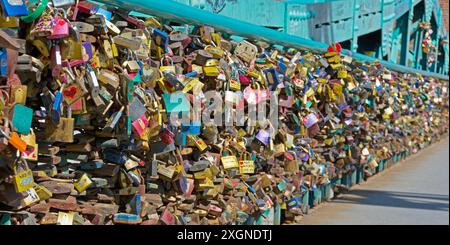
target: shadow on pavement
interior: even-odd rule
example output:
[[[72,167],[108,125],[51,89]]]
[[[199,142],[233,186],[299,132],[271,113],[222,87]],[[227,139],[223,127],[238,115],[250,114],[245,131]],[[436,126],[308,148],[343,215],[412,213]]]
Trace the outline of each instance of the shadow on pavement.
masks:
[[[341,199],[333,200],[337,203],[346,203],[358,205],[365,205],[386,206],[402,208],[431,210],[440,211],[449,211],[449,195],[430,194],[422,193],[401,192],[383,191],[371,190],[357,189],[349,192],[348,195]]]

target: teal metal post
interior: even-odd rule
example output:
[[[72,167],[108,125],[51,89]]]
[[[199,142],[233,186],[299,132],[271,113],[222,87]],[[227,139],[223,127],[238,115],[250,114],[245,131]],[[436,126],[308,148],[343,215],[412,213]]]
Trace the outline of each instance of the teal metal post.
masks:
[[[402,37],[402,45],[401,49],[402,49],[400,56],[401,54],[400,64],[403,65],[408,65],[407,62],[409,59],[409,46],[411,33],[413,17],[414,17],[414,13],[413,0],[409,0],[409,5],[408,3],[409,8],[407,24],[406,31],[406,35],[403,39]]]
[[[413,62],[413,66],[416,70],[418,67],[418,58],[420,46],[419,44],[421,43],[421,31],[418,24],[419,24],[420,20],[419,20],[415,23],[414,24],[415,35],[414,40],[414,53]]]
[[[419,29],[419,37],[417,45],[416,61],[415,66],[416,69],[423,69],[423,67],[421,67],[421,64],[420,59],[421,59],[425,58],[423,57],[422,48],[422,44],[424,33],[422,29]],[[423,18],[422,19],[423,21]]]
[[[285,2],[284,5],[284,19],[283,28],[283,32],[287,34],[288,32],[289,17],[288,8],[288,3]]]
[[[353,11],[352,24],[352,39],[351,48],[352,52],[357,52],[358,46],[358,35],[356,34],[359,28],[357,25],[357,16],[359,15],[360,7],[360,0],[353,0]]]
[[[384,39],[385,41],[385,36],[384,38],[385,33],[383,31],[384,23],[383,18],[384,20],[384,0],[381,0],[381,17],[380,21],[381,33],[382,37],[380,38],[382,39],[381,43],[380,52],[378,52],[378,59],[382,60],[384,56],[384,46],[386,45]]]
[[[433,66],[433,68],[432,72],[435,72],[436,74],[438,63],[438,59],[439,43],[439,35],[437,35],[437,37],[435,41],[434,41],[436,49],[435,47],[435,58]]]

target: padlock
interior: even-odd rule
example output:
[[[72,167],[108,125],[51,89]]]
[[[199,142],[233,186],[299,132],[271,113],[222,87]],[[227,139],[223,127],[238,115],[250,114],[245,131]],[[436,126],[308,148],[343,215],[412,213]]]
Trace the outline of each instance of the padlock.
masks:
[[[80,83],[74,83],[72,84],[64,87],[64,88],[62,92],[64,100],[69,106],[73,105],[76,102],[84,95],[84,91],[79,84]]]
[[[104,15],[98,14],[94,14],[96,15],[92,15],[84,20],[86,21],[86,22],[94,26],[93,34],[96,35],[103,35],[108,33],[108,27],[107,29],[106,19]]]
[[[203,66],[203,71],[206,76],[211,77],[217,77],[221,74],[220,73],[217,67],[215,66],[205,66],[204,68]]]
[[[70,37],[61,40],[61,44],[60,48],[61,52],[61,58],[64,60],[83,60],[83,52],[82,43]]]
[[[198,53],[197,54],[195,59],[194,62],[197,65],[202,66],[206,65],[207,61],[213,58],[213,55],[208,52],[204,50],[200,50],[196,52]]]
[[[227,148],[226,148],[222,151],[225,152],[229,152],[227,153],[231,155],[226,156],[222,156],[221,159],[222,164],[225,170],[226,169],[239,168],[239,163],[236,157],[232,151]]]
[[[215,31],[213,27],[209,26],[202,26],[199,28],[202,41],[206,43],[210,43],[212,40],[211,34]]]
[[[80,33],[80,35],[84,34],[85,33],[90,33],[94,31],[94,26],[88,23],[76,21],[73,21],[69,24],[71,24],[72,28],[76,31]]]
[[[80,193],[84,191],[93,183],[91,179],[86,175],[88,174],[83,174],[74,184],[74,186],[77,190]]]
[[[53,16],[43,13],[45,14],[42,14],[38,21],[35,25],[33,29],[30,31],[30,35],[34,37],[46,37],[52,34],[53,32],[54,24],[54,20]]]
[[[97,77],[94,70],[93,69],[88,63],[86,66],[87,75],[86,73],[86,76],[90,89],[92,97],[98,96],[100,90],[100,86],[98,82]]]
[[[26,103],[28,87],[25,85],[11,85],[10,103],[15,103],[23,105],[27,104]]]
[[[61,9],[57,9],[59,10],[54,12],[56,12],[56,16],[54,18],[53,30],[51,35],[47,36],[47,39],[53,40],[51,39],[58,39],[66,37],[69,35],[69,25],[66,20],[67,19],[65,10]],[[62,12],[62,16],[58,16],[59,11],[60,12]]]
[[[135,38],[127,38],[120,36],[116,36],[112,39],[114,43],[114,44],[119,46],[127,48],[132,50],[135,51],[139,50],[142,44],[143,43],[139,40]]]
[[[51,49],[51,57],[52,75],[55,77],[59,78],[62,68],[62,59],[60,47],[59,45],[54,45]]]
[[[98,72],[97,79],[105,85],[112,88],[112,89],[116,89],[119,87],[120,81],[120,76],[115,73],[114,72],[107,69],[102,69]]]
[[[23,134],[28,134],[30,131],[33,115],[33,111],[32,109],[27,107],[20,104],[16,104],[13,108],[12,125],[13,127],[18,133]]]
[[[105,132],[112,132],[116,126],[119,120],[122,116],[125,108],[123,105],[120,110],[114,113],[108,120],[108,122],[102,130]]]
[[[256,55],[258,50],[256,46],[244,40],[245,41],[240,42],[236,48],[234,52],[235,55],[244,61],[244,62],[249,63],[256,58]]]
[[[211,46],[207,46],[204,50],[211,54],[212,54],[213,58],[216,59],[220,59],[224,57],[224,55],[225,55],[223,50],[222,49]]]
[[[253,160],[250,160],[247,158],[249,154],[251,159],[251,154],[247,153],[249,152],[244,152],[243,154],[242,152],[239,162],[239,172],[242,174],[254,174],[255,170],[255,165]]]
[[[162,59],[161,62],[160,70],[163,74],[168,73],[176,74],[176,67],[174,65],[172,58],[168,57],[166,57],[164,58]],[[165,66],[164,64],[163,66],[164,60],[165,59],[166,59],[170,61],[170,65]]]
[[[187,137],[187,144],[188,146],[193,145],[195,145],[199,150],[203,152],[207,147],[206,143],[201,138],[196,135],[188,134]]]
[[[128,60],[130,61],[126,61],[126,68],[128,71],[129,72],[134,73],[139,72],[141,68],[140,67],[137,61],[135,60]]]
[[[17,17],[12,17],[0,16],[0,28],[18,28],[19,26],[19,18]]]
[[[229,88],[234,91],[241,91],[241,83],[234,80],[229,80]]]
[[[21,135],[21,139],[25,142],[27,146],[27,150],[22,153],[22,157],[27,160],[36,161],[38,160],[38,145],[36,142],[36,137],[33,130],[31,130],[30,134],[26,135]]]
[[[144,114],[135,121],[132,123],[134,131],[140,136],[142,136],[144,132],[148,126],[149,122],[147,118]]]
[[[56,126],[51,123],[46,125],[45,132],[46,139],[50,142],[58,142],[71,143],[73,142],[74,122],[74,118],[69,118],[61,117],[59,122]]]
[[[97,4],[85,1],[80,1],[77,6],[80,12],[83,13],[90,15],[92,15],[96,13],[99,8],[99,6]]]
[[[7,75],[7,71],[8,67],[7,64],[8,56],[7,58],[7,53],[6,49],[2,48],[0,48],[0,77],[6,77]]]
[[[21,0],[3,0],[1,1],[0,2],[5,16],[19,16],[28,15],[28,12],[27,7],[25,1]]]
[[[25,191],[31,188],[35,185],[32,172],[29,168],[27,164],[24,160],[21,161],[17,163],[16,163],[14,167],[13,168],[14,171],[13,182],[16,192],[20,193]],[[17,169],[20,167],[20,170]]]
[[[164,50],[168,47],[169,37],[169,35],[163,31],[159,29],[155,28],[154,30],[153,28],[152,39],[155,40],[155,44],[160,47]]]

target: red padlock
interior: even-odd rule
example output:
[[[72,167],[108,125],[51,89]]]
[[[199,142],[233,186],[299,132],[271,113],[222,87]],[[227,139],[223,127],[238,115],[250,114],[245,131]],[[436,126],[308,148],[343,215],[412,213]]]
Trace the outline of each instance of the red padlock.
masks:
[[[340,53],[342,49],[342,46],[338,43],[334,43],[330,45],[327,50],[329,52],[335,52]]]
[[[165,129],[159,134],[161,135],[159,135],[162,141],[163,142],[168,145],[173,143],[174,139],[173,140],[174,136],[174,133],[173,133],[167,129]]]

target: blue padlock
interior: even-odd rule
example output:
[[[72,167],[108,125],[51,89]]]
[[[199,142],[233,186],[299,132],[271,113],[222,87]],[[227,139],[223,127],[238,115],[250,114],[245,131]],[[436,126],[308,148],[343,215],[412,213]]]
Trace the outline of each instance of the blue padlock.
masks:
[[[105,16],[105,19],[109,21],[111,20],[112,14],[111,12],[107,10],[102,8],[98,8],[96,12],[96,14],[99,14]]]
[[[188,125],[182,125],[182,129],[181,130],[184,134],[199,135],[200,135],[201,125],[201,123],[199,122],[192,122]]]
[[[109,148],[110,149],[106,149],[102,152],[105,162],[115,163],[116,164],[123,165],[127,161],[127,157],[122,153],[119,151],[118,150]]]
[[[58,93],[57,91],[55,97],[51,111],[51,118],[52,122],[54,125],[58,125],[60,121],[61,113],[62,94],[59,90]]]
[[[295,197],[293,198],[291,198],[287,203],[288,210],[289,209],[291,209],[296,207],[299,206],[299,202],[297,198]]]
[[[136,194],[133,198],[130,203],[132,208],[132,213],[138,215],[140,215],[142,209],[141,206],[141,196],[140,194]]]
[[[0,48],[0,77],[6,77],[7,75],[7,52],[5,48]]]
[[[286,72],[287,68],[287,67],[283,61],[283,59],[280,59],[278,64],[279,70],[280,73],[283,74]]]
[[[155,28],[153,31],[152,35],[152,39],[156,40],[155,44],[159,46],[164,50],[166,50],[168,46],[169,40],[169,36],[167,33]]]
[[[99,161],[91,161],[89,162],[88,162],[80,164],[80,169],[83,170],[90,170],[99,169],[103,167],[104,165],[104,163]]]
[[[194,71],[189,73],[184,74],[184,76],[189,77],[194,77],[198,76],[198,72]]]
[[[19,16],[28,15],[28,11],[24,0],[1,0],[0,2],[2,6],[3,11],[5,16],[9,17],[10,16]]]
[[[278,74],[277,70],[274,68],[268,68],[270,69],[265,69],[264,72],[265,75],[267,80],[269,81],[269,84],[271,84],[271,88],[270,88],[272,91],[276,89],[279,83]]]

